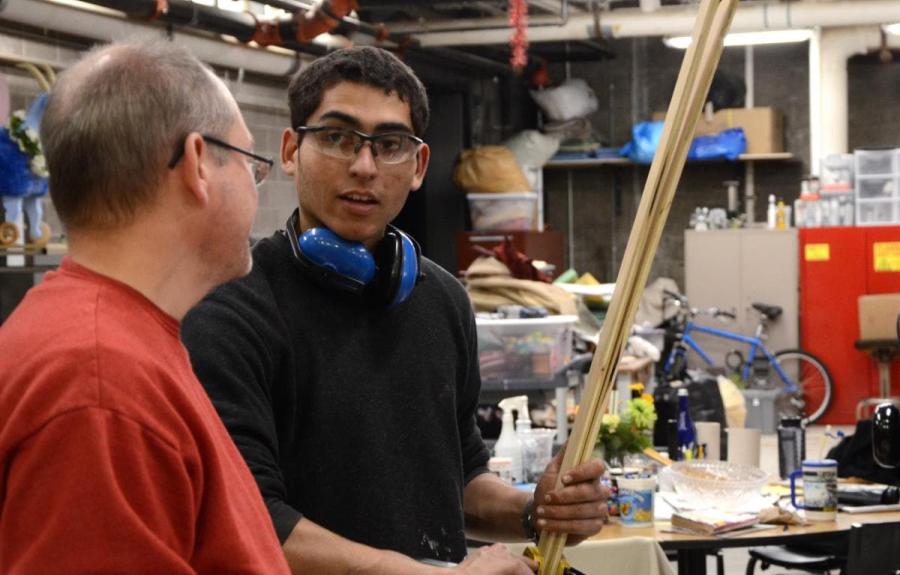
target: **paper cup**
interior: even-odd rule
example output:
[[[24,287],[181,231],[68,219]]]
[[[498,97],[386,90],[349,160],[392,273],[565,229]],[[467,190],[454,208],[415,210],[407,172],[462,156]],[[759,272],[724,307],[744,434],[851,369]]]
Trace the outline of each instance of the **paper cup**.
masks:
[[[760,450],[761,432],[759,429],[743,428],[727,428],[726,431],[728,440],[727,447],[727,461],[732,463],[749,465],[755,467],[759,467],[760,461]]]
[[[719,461],[721,452],[720,447],[720,424],[717,422],[695,422],[696,434],[698,443],[705,446],[705,459],[715,461]]]

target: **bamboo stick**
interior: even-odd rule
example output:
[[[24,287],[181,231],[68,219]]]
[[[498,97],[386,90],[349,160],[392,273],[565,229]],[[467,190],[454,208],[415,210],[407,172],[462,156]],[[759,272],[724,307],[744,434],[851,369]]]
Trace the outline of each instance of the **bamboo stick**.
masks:
[[[616,288],[589,374],[582,403],[557,480],[557,489],[566,471],[590,458],[615,375],[615,369],[627,339],[640,296],[644,288],[684,164],[695,127],[722,51],[722,44],[737,6],[737,0],[703,0],[698,13],[691,45],[685,55],[667,115],[663,133],[649,173],[640,205],[620,270]],[[540,575],[557,575],[566,534],[542,534],[539,545],[542,561]]]

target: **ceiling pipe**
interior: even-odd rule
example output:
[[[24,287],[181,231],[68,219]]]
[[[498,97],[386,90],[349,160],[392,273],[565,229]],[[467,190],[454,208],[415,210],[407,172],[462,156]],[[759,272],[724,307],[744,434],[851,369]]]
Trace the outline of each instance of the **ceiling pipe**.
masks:
[[[376,34],[375,41],[394,41],[400,53],[431,61],[438,65],[447,64],[470,69],[475,68],[492,75],[513,73],[508,66],[489,59],[453,50],[434,49],[420,50],[413,39],[405,35],[390,34],[346,16],[351,10],[352,0],[330,0],[319,5],[321,13],[303,12],[274,21],[258,22],[252,14],[222,11],[183,0],[100,0],[74,4],[42,0],[0,0],[0,19],[61,31],[96,40],[109,42],[150,36],[163,33],[154,23],[162,22],[180,26],[177,33],[170,36],[174,42],[187,47],[201,60],[226,68],[236,68],[274,76],[292,75],[298,68],[298,56],[287,49],[320,56],[335,47],[309,41],[331,26],[336,33],[343,27],[367,35]],[[200,24],[209,32],[229,35],[242,42],[254,41],[265,48],[255,48],[192,32],[191,28]]]
[[[314,39],[335,29],[343,18],[356,6],[353,0],[327,0],[312,10],[299,10],[293,15],[263,22],[250,13],[228,11],[197,4],[189,0],[89,0],[93,4],[119,11],[132,18],[163,22],[167,24],[232,36],[243,43],[254,41],[263,46],[286,46],[297,51],[320,55],[328,51],[328,47],[313,44]]]
[[[900,0],[839,0],[827,2],[805,0],[796,2],[740,3],[731,28],[733,32],[822,27],[867,26],[900,21]],[[696,8],[687,6],[665,6],[649,14],[638,9],[617,9],[600,13],[600,30],[598,35],[593,14],[572,14],[562,26],[529,26],[528,37],[530,43],[595,39],[597,35],[610,38],[667,36],[689,34],[693,28],[696,15]],[[502,28],[450,32],[434,32],[421,25],[408,26],[396,25],[391,27],[398,32],[415,34],[423,47],[501,44],[508,42],[509,28],[503,28],[505,19],[490,19],[482,22],[482,26],[495,25]],[[471,21],[454,22],[463,27]]]
[[[865,54],[881,46],[882,36],[880,26],[822,29],[814,34],[809,50],[810,72],[809,86],[810,94],[810,163],[811,173],[820,174],[820,161],[825,155],[849,153],[849,91],[847,66],[849,58],[859,54]],[[888,47],[900,47],[900,39],[890,36],[885,40]]]
[[[7,0],[0,3],[0,19],[42,28],[67,32],[79,36],[103,42],[123,41],[162,34],[160,29],[147,23],[138,23],[106,10],[92,10],[39,0]],[[297,69],[298,54],[286,50],[255,48],[181,31],[171,39],[177,44],[184,46],[200,59],[210,64],[227,68],[242,68],[248,71],[275,76],[289,75]]]

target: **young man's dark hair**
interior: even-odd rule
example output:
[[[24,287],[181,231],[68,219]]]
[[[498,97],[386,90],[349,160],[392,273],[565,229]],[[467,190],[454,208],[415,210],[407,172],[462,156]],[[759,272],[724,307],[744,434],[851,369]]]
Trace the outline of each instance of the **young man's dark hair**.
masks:
[[[429,121],[429,106],[425,88],[409,67],[395,56],[387,51],[367,46],[341,50],[327,58],[321,58],[300,70],[293,78],[289,87],[289,102],[291,117],[291,126],[295,128],[304,124],[321,102],[323,94],[340,82],[351,82],[381,88],[387,94],[394,92],[410,106],[411,118],[415,135],[422,138]]]

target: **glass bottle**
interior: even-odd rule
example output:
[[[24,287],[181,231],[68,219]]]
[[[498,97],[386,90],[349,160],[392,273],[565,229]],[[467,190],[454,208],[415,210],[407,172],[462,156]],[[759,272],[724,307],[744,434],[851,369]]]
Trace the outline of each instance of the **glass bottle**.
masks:
[[[679,451],[681,456],[680,459],[692,459],[694,456],[694,450],[696,442],[696,430],[689,412],[689,394],[687,388],[680,388],[678,391],[678,409],[677,440]]]

